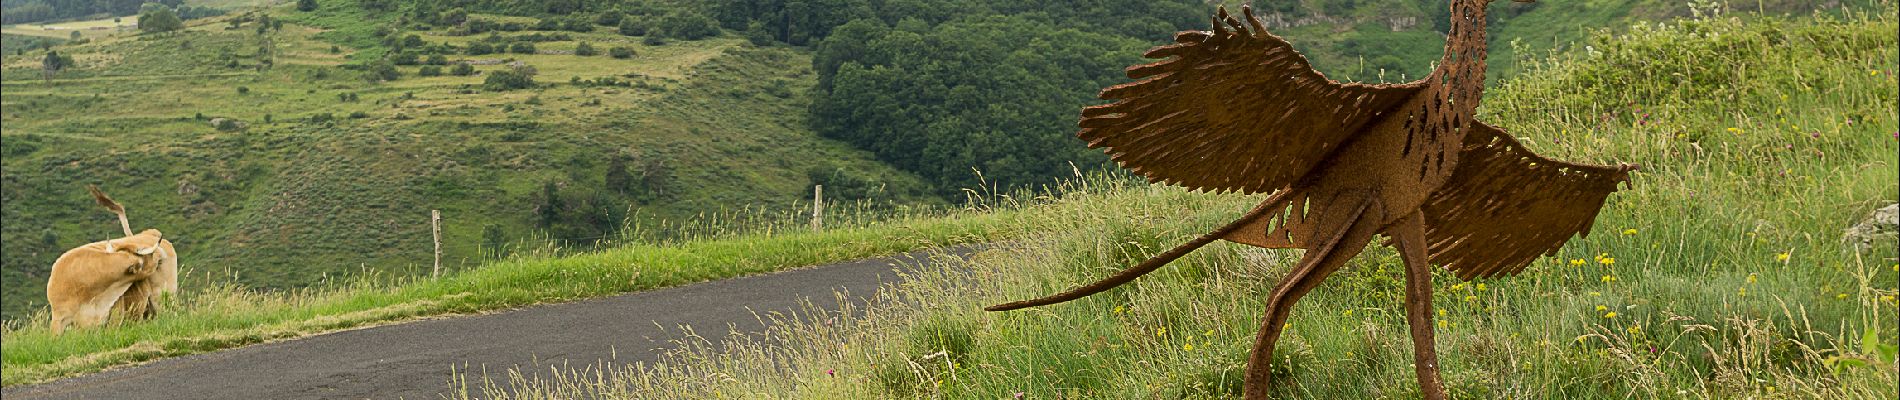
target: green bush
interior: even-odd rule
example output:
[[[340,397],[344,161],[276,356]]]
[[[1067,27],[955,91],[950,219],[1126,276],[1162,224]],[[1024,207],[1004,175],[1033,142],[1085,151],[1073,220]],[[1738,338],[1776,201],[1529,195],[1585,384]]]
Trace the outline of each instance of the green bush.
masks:
[[[430,77],[439,76],[443,74],[441,67],[436,65],[425,65],[420,68],[418,72],[418,76]]]
[[[659,25],[662,31],[669,36],[686,40],[696,40],[718,35],[720,31],[716,21],[709,17],[689,10],[680,10],[668,14],[661,19]]]
[[[372,81],[392,81],[396,80],[400,77],[400,73],[394,64],[387,60],[379,60],[370,65],[368,71],[369,73],[367,78]]]
[[[536,52],[536,48],[532,42],[524,41],[519,41],[509,45],[509,50],[511,53],[522,54],[533,54]]]
[[[488,43],[480,41],[473,41],[468,44],[465,50],[465,54],[470,55],[483,55],[495,53],[495,49]]]
[[[501,91],[530,88],[535,85],[533,78],[535,71],[532,67],[522,65],[489,73],[484,81],[483,89],[493,91]]]
[[[582,41],[578,43],[575,51],[575,55],[580,56],[593,56],[598,54],[598,52],[590,43]]]
[[[649,24],[642,18],[628,17],[621,19],[618,25],[618,32],[623,35],[630,36],[641,36],[649,34]]]
[[[462,63],[456,63],[454,67],[451,67],[450,74],[457,76],[466,76],[473,75],[475,71],[472,65],[463,61]]]
[[[610,49],[609,52],[610,56],[617,59],[628,59],[632,57],[636,54],[635,50],[631,47],[627,46],[617,46]]]

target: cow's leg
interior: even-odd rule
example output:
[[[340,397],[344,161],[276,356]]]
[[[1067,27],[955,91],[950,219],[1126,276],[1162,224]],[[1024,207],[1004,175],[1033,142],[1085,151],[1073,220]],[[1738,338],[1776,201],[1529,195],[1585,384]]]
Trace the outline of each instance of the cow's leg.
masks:
[[[1243,386],[1244,398],[1251,400],[1267,399],[1274,349],[1288,318],[1291,309],[1298,299],[1318,285],[1325,278],[1362,250],[1377,230],[1381,212],[1376,200],[1361,191],[1336,196],[1317,226],[1322,228],[1311,243],[1316,247],[1309,249],[1299,264],[1276,285],[1268,300],[1266,312],[1256,338],[1256,344],[1251,354]]]
[[[153,306],[153,301],[157,294],[157,285],[148,279],[135,282],[118,299],[114,307],[124,319],[145,319],[154,315],[156,311]]]
[[[1422,212],[1416,211],[1396,224],[1387,234],[1392,237],[1406,267],[1406,308],[1409,327],[1415,350],[1415,372],[1424,398],[1430,400],[1443,400],[1447,398],[1440,373],[1435,350],[1432,299],[1432,277]]]

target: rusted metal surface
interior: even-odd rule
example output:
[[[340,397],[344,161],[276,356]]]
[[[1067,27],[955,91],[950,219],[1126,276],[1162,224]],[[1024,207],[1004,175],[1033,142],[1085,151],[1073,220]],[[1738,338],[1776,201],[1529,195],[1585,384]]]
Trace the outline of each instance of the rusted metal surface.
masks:
[[[1430,269],[1436,263],[1465,280],[1516,273],[1540,256],[1552,254],[1572,236],[1586,235],[1608,195],[1627,180],[1635,165],[1603,166],[1554,161],[1529,152],[1507,133],[1472,118],[1482,96],[1486,54],[1484,8],[1491,0],[1454,0],[1444,56],[1427,78],[1410,83],[1372,85],[1331,81],[1318,72],[1284,40],[1267,32],[1248,6],[1238,18],[1220,8],[1211,31],[1179,32],[1173,44],[1151,49],[1145,56],[1164,60],[1128,68],[1129,77],[1138,81],[1105,89],[1100,96],[1114,103],[1083,109],[1078,136],[1123,166],[1154,181],[1204,191],[1273,194],[1238,220],[1101,281],[1047,297],[988,307],[1000,311],[1065,302],[1119,286],[1217,239],[1262,247],[1306,249],[1304,257],[1271,292],[1244,382],[1246,399],[1267,397],[1272,352],[1294,303],[1381,234],[1399,251],[1407,268],[1406,310],[1415,346],[1416,373],[1425,398],[1444,399],[1433,342]]]

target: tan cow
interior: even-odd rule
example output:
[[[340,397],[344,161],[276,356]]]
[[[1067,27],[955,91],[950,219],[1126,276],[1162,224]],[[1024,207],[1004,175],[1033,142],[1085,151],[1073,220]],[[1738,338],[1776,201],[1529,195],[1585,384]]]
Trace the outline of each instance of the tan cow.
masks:
[[[68,251],[55,262],[47,290],[48,301],[52,309],[52,329],[56,335],[69,327],[89,327],[104,324],[113,309],[119,309],[122,318],[146,319],[156,314],[158,297],[177,290],[177,251],[155,228],[132,235],[123,207],[92,186],[88,188],[96,200],[118,216],[126,237],[87,244]]]

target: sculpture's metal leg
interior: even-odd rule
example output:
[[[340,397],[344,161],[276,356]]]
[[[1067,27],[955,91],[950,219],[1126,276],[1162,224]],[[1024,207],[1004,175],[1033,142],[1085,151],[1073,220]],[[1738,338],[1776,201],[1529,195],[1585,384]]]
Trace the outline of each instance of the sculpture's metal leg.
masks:
[[[1406,267],[1406,311],[1415,350],[1415,370],[1423,398],[1430,400],[1443,400],[1447,397],[1439,370],[1435,349],[1434,335],[1432,277],[1422,212],[1414,211],[1411,215],[1397,223],[1387,234],[1392,237]]]
[[[1329,207],[1338,207],[1328,213],[1320,226],[1333,227],[1329,235],[1322,233],[1326,240],[1313,242],[1317,247],[1308,250],[1300,263],[1276,285],[1268,300],[1267,308],[1250,357],[1243,389],[1245,399],[1260,400],[1268,398],[1268,387],[1271,376],[1270,364],[1273,357],[1273,351],[1292,308],[1299,298],[1314,288],[1329,275],[1362,250],[1377,231],[1379,221],[1376,201],[1369,196],[1357,193],[1339,196]]]

